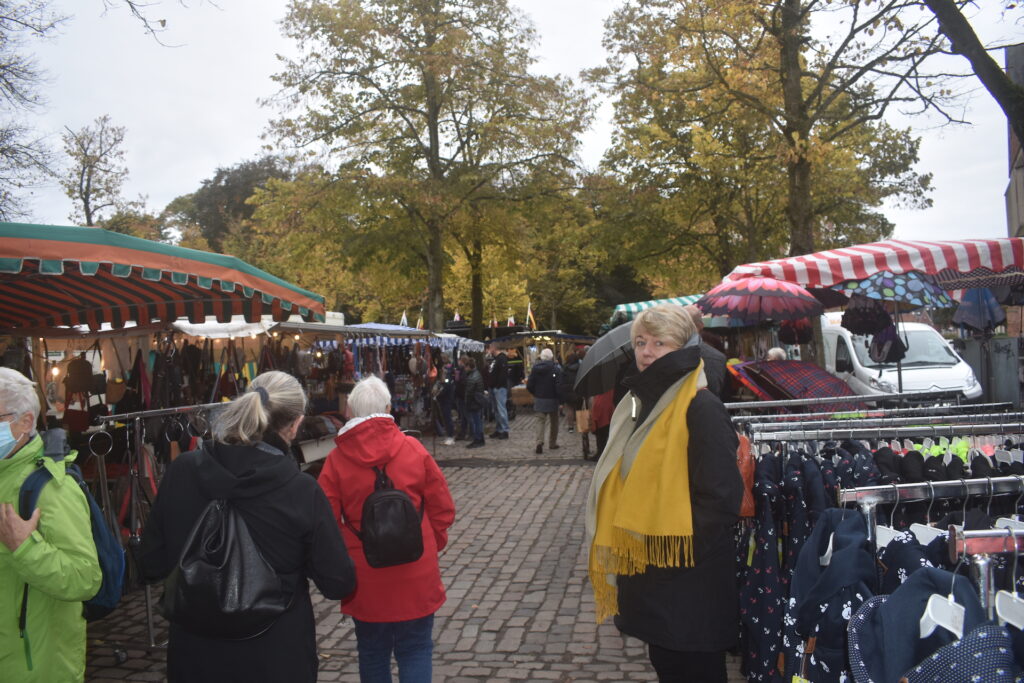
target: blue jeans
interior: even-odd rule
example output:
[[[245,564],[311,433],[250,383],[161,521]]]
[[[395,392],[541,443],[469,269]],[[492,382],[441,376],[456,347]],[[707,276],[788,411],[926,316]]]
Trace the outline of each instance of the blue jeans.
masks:
[[[495,432],[507,433],[509,430],[507,406],[507,401],[508,391],[507,387],[500,387],[492,389],[495,405]]]
[[[482,410],[478,409],[467,409],[470,433],[472,440],[478,442],[484,441],[483,426],[483,417]]]
[[[396,622],[366,622],[354,619],[359,661],[359,674],[361,683],[391,683],[391,658],[393,653],[399,669],[399,682],[404,683],[430,683],[432,674],[432,630],[434,614],[418,619]]]

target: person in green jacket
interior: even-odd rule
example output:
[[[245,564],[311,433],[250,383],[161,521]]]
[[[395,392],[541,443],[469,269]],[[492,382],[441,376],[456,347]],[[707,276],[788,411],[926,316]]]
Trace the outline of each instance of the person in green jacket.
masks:
[[[44,458],[42,438],[35,432],[40,406],[35,384],[13,369],[0,368],[0,681],[54,683],[81,681],[85,678],[86,624],[82,614],[82,601],[93,597],[101,585],[101,573],[90,525],[90,513],[85,496],[71,476],[66,475],[63,465]],[[28,521],[21,518],[16,507],[21,484],[40,462],[51,470],[53,478],[42,490],[36,509]],[[28,588],[27,617],[24,633],[18,627],[25,584]],[[74,451],[66,457],[74,459]]]

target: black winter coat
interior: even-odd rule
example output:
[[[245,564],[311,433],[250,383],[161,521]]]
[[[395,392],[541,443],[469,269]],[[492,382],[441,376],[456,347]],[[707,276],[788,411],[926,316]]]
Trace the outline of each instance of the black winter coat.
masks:
[[[203,682],[316,681],[318,662],[315,627],[307,577],[331,600],[340,600],[355,591],[355,571],[327,499],[315,480],[299,470],[295,461],[280,452],[254,446],[205,443],[202,449],[184,454],[171,463],[163,479],[141,540],[140,559],[143,577],[150,582],[164,579],[175,565],[194,522],[212,498],[227,498],[241,512],[249,531],[269,564],[280,574],[299,573],[300,578],[293,604],[266,633],[248,640],[232,641],[200,637],[171,624],[167,659],[169,681]],[[273,448],[284,449],[284,443],[274,439]]]
[[[527,382],[527,389],[534,398],[534,411],[544,413],[553,413],[558,411],[559,401],[559,388],[562,373],[560,367],[552,360],[540,361],[534,364]]]
[[[624,633],[671,650],[694,652],[721,652],[736,645],[739,623],[735,549],[733,532],[742,501],[743,485],[736,458],[738,440],[722,401],[708,390],[699,390],[686,413],[689,435],[688,464],[694,533],[694,566],[675,568],[650,567],[642,574],[617,577],[619,612],[614,623]],[[657,360],[644,372],[627,379],[628,384],[641,403],[640,423],[669,385],[697,366],[700,350],[692,347],[675,351]]]
[[[486,406],[487,402],[485,384],[484,380],[479,370],[475,368],[467,372],[465,383],[465,395],[466,407],[469,411],[474,412],[483,410]]]

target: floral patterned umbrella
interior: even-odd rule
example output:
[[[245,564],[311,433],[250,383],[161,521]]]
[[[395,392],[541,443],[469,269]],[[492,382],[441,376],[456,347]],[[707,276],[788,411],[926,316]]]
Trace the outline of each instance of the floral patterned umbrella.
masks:
[[[853,280],[835,285],[831,289],[842,292],[849,296],[855,294],[878,300],[899,302],[906,308],[915,308],[926,306],[947,308],[955,305],[954,300],[928,277],[916,271],[896,274],[890,271],[880,271],[862,280]]]
[[[775,322],[807,318],[820,315],[824,309],[823,305],[805,289],[798,285],[768,277],[749,277],[725,282],[713,288],[697,301],[696,305],[705,313],[713,315],[724,315],[752,324],[770,320]]]

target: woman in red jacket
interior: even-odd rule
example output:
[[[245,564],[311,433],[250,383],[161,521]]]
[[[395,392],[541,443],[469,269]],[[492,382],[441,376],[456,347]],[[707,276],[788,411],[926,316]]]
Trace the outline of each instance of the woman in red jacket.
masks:
[[[390,414],[391,396],[385,384],[374,376],[359,382],[348,397],[348,420],[335,439],[336,447],[328,456],[319,481],[332,507],[356,570],[357,590],[341,604],[341,610],[354,618],[361,679],[364,683],[391,682],[391,653],[397,661],[403,683],[430,682],[431,674],[433,614],[446,600],[438,563],[438,553],[447,543],[447,530],[454,520],[454,504],[445,479],[435,461],[418,440],[402,433]],[[408,493],[417,510],[422,510],[423,555],[416,561],[383,568],[369,567],[361,542],[348,525],[361,530],[363,502],[374,489],[376,476],[373,467],[384,469],[396,488]]]

